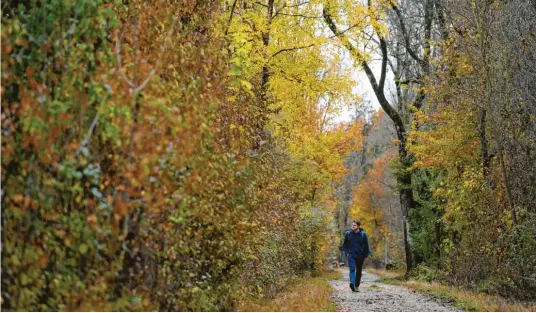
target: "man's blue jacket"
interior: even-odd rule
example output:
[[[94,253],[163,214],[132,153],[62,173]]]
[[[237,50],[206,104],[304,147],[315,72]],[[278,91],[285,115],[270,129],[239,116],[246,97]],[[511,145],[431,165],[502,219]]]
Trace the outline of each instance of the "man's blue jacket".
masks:
[[[344,239],[342,248],[346,254],[355,258],[365,258],[371,255],[369,247],[368,237],[363,228],[356,232],[351,229],[344,234]]]

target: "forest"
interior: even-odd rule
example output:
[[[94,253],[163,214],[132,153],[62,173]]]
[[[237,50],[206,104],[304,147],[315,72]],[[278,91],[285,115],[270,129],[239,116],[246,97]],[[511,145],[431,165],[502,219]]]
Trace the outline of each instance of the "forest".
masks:
[[[32,311],[237,311],[244,299],[273,297],[296,279],[318,275],[334,255],[341,258],[340,241],[353,219],[359,218],[370,239],[373,257],[370,266],[399,268],[409,277],[417,277],[525,301],[536,299],[536,2],[532,0],[118,0],[26,0],[1,2],[1,310]],[[355,91],[358,86],[372,90],[367,96]],[[340,121],[344,111],[350,118]]]

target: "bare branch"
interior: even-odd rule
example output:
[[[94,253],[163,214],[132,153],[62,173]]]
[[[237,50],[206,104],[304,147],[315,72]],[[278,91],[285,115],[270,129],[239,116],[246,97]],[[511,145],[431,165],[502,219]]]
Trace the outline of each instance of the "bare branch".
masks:
[[[304,46],[289,48],[285,48],[280,50],[276,52],[269,58],[268,62],[273,58],[279,54],[283,52],[291,51],[296,50],[303,49],[315,46],[317,44],[314,43]]]
[[[230,16],[228,22],[227,29],[226,27],[225,35],[227,35],[233,18],[234,13],[236,6],[238,0],[234,0],[230,14]]]
[[[391,6],[394,11],[396,14],[399,21],[406,48],[411,57],[424,67],[424,60],[423,60],[415,53],[411,47],[409,39],[409,35],[408,35],[404,20],[400,11],[396,5],[392,2],[391,1]]]
[[[83,141],[82,142],[81,146],[84,147],[90,142],[92,133],[98,122],[99,118],[99,114],[98,111],[94,119],[91,124],[89,129]]]
[[[306,2],[301,2],[297,4],[293,5],[287,5],[286,7],[290,8],[294,7],[298,7],[309,3],[309,1],[304,1]]]
[[[324,17],[320,16],[309,16],[301,14],[297,14],[285,13],[278,11],[274,16],[274,17],[278,15],[289,16],[296,17],[300,17],[310,19],[321,19]]]
[[[348,31],[356,27],[361,24],[355,24],[351,26],[346,29],[345,30],[335,34],[333,36],[329,37],[329,39],[333,39],[334,38],[342,35]]]
[[[120,51],[121,41],[121,37],[120,34],[116,42],[115,53],[116,51],[117,64],[117,68],[118,72],[123,79],[131,88],[135,87],[134,83],[129,79],[122,69],[122,60]]]
[[[155,69],[153,69],[150,73],[142,83],[142,84],[137,87],[131,91],[131,93],[132,95],[137,93],[141,91],[148,83],[151,80],[155,73]]]
[[[399,81],[399,84],[402,85],[407,85],[411,83],[419,84],[423,84],[421,78],[410,78],[403,81]]]

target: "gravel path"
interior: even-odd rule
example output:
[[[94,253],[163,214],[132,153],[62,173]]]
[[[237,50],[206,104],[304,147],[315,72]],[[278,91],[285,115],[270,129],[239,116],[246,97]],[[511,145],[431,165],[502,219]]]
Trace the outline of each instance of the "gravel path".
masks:
[[[398,286],[383,284],[378,282],[379,278],[378,276],[364,272],[360,288],[360,292],[352,292],[349,287],[348,268],[341,269],[343,278],[339,280],[329,281],[329,283],[335,290],[332,297],[337,306],[338,310],[343,312],[368,311],[401,311],[406,312],[410,311],[414,312],[429,311],[435,312],[456,311],[461,311],[438,298],[429,296]]]

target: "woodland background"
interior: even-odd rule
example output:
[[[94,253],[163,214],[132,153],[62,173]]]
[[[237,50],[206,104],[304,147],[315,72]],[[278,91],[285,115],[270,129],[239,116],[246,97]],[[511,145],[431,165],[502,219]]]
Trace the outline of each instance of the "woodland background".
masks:
[[[536,166],[536,2],[528,0],[367,0],[324,0],[44,1],[2,1],[2,169],[1,174],[2,310],[235,310],[246,297],[270,297],[296,278],[317,274],[338,250],[341,236],[351,219],[359,217],[370,238],[376,265],[385,267],[384,252],[390,265],[407,268],[407,274],[520,299],[536,298]],[[358,84],[370,84],[383,111],[376,111],[351,89]],[[333,121],[343,107],[355,108],[354,120],[343,124]],[[367,81],[356,81],[351,74],[358,70],[366,72]]]

